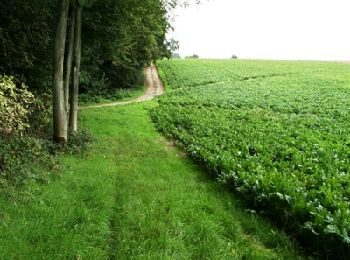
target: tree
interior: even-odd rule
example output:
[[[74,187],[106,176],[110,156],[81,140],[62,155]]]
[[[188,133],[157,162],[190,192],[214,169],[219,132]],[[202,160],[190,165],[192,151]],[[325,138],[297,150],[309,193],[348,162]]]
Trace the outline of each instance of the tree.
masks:
[[[53,138],[56,142],[64,144],[68,139],[68,107],[69,109],[69,126],[74,132],[77,131],[78,98],[81,55],[81,35],[82,13],[82,4],[88,5],[89,1],[78,0],[78,1],[60,0],[59,11],[59,16],[55,41],[55,56],[54,65],[53,88],[53,129],[54,134]],[[70,106],[68,105],[69,101],[69,91],[71,72],[73,68],[73,85],[71,89]],[[66,48],[68,17],[68,12],[70,15],[69,40]],[[64,61],[66,55],[66,62],[64,68]]]
[[[131,87],[143,82],[142,74],[143,68],[146,64],[159,58],[171,54],[169,50],[174,43],[169,44],[165,39],[166,31],[170,28],[166,15],[167,11],[161,1],[157,0],[145,0],[141,1],[133,0],[122,1],[108,0],[103,1],[98,1],[90,8],[84,12],[83,27],[82,66],[82,75],[84,75],[81,86],[83,92],[95,91],[99,89],[103,92],[113,91],[116,86]],[[94,84],[94,88],[90,87]]]
[[[66,113],[68,117],[69,113],[69,98],[70,90],[71,74],[73,62],[74,44],[75,25],[76,15],[76,8],[74,7],[70,9],[69,14],[70,21],[69,32],[68,34],[69,36],[68,42],[66,46],[67,50],[66,61],[65,68],[66,66],[64,82],[65,107]]]
[[[54,64],[53,87],[53,137],[54,141],[62,144],[66,143],[68,138],[67,123],[67,114],[65,109],[66,107],[64,101],[65,101],[64,94],[64,82],[63,78],[66,37],[68,15],[69,5],[69,0],[60,0],[59,7],[59,15],[58,20],[55,41],[54,54]]]
[[[0,74],[5,74],[15,76],[16,80],[23,82],[33,91],[41,93],[45,91],[45,86],[51,86],[52,82],[52,59],[48,58],[53,56],[53,41],[55,34],[55,21],[56,15],[52,15],[54,10],[57,14],[57,8],[56,1],[42,0],[11,0],[7,1],[0,1]]]
[[[172,58],[175,59],[181,59],[181,57],[179,53],[174,52],[173,54],[172,52]]]
[[[194,54],[190,56],[187,56],[184,58],[189,59],[198,59],[199,57],[199,55],[195,54]]]
[[[73,71],[73,85],[72,89],[70,109],[69,126],[72,131],[76,132],[78,128],[77,122],[78,108],[78,104],[79,82],[80,71],[81,53],[81,35],[82,13],[82,6],[78,4],[74,9],[75,18],[74,29],[74,40]]]

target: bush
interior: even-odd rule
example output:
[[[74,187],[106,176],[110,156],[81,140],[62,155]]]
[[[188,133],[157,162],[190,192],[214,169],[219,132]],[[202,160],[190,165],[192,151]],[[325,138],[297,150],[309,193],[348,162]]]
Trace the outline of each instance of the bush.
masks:
[[[30,92],[24,84],[16,86],[14,77],[4,76],[0,76],[0,188],[15,185],[21,185],[30,179],[38,181],[47,181],[51,171],[57,164],[53,154],[60,152],[76,153],[87,149],[89,144],[93,138],[91,134],[85,130],[81,130],[76,133],[71,133],[69,143],[63,148],[51,142],[51,130],[48,129],[51,124],[51,99],[49,94],[43,96],[39,99],[35,99],[34,95]]]
[[[28,116],[31,111],[30,106],[35,102],[34,96],[31,92],[27,90],[27,87],[23,84],[19,87],[17,87],[14,81],[14,77],[4,76],[0,76],[0,135],[3,136],[21,132],[29,127],[28,120]]]
[[[52,129],[52,95],[50,90],[46,94],[42,94],[36,98],[34,102],[30,106],[30,112],[28,115],[28,122],[30,122],[30,127],[25,131],[29,134],[38,138],[45,138],[49,132],[50,134],[50,138],[52,137],[51,133]]]
[[[44,140],[26,136],[13,135],[11,137],[0,139],[0,187],[5,187],[11,185],[20,185],[29,179],[33,179],[39,181],[46,181],[50,171],[52,169],[57,165],[52,155],[48,151],[49,142]]]

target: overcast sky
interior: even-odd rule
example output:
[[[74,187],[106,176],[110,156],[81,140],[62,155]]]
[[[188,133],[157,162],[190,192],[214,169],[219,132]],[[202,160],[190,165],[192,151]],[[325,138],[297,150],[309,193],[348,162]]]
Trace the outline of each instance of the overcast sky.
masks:
[[[175,31],[172,36],[180,42],[180,53],[182,57],[193,54],[197,54],[202,58],[228,58],[235,54],[240,58],[273,59],[296,59],[319,60],[350,60],[350,0],[203,0],[207,1],[200,5],[177,10],[177,15],[174,23]]]

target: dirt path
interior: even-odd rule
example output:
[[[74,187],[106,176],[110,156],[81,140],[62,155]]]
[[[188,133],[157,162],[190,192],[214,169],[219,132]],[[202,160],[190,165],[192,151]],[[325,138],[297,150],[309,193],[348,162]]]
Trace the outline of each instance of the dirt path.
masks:
[[[164,87],[159,77],[157,68],[156,66],[152,64],[151,66],[145,68],[145,83],[147,87],[147,90],[145,94],[135,99],[127,101],[119,101],[111,103],[93,105],[80,107],[82,109],[91,108],[95,108],[113,106],[120,106],[147,101],[152,99],[164,93]]]

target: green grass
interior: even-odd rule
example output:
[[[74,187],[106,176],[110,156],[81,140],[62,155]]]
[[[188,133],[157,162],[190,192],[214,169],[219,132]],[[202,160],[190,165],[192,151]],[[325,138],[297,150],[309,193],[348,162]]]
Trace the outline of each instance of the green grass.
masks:
[[[140,86],[137,86],[129,88],[118,88],[113,91],[115,92],[101,93],[92,94],[94,93],[79,94],[79,104],[84,106],[97,104],[105,104],[122,101],[128,101],[136,98],[144,94],[147,88],[143,85]]]
[[[149,103],[121,107],[101,108],[81,111],[81,124],[95,134],[97,139],[89,153],[78,156],[62,156],[62,166],[48,184],[44,185],[29,183],[26,187],[14,192],[2,193],[0,197],[0,252],[2,259],[169,259],[297,259],[298,257],[290,240],[267,222],[249,211],[230,193],[198,167],[157,132],[149,117],[148,110],[155,103]]]
[[[305,62],[225,60],[175,60],[157,62],[167,86],[167,94],[159,100],[160,106],[153,112],[153,119],[157,124],[158,129],[181,143],[186,152],[211,170],[217,178],[231,186],[231,189],[245,197],[257,209],[269,214],[279,224],[325,254],[346,257],[350,251],[350,166],[350,83],[349,64],[318,62]]]

